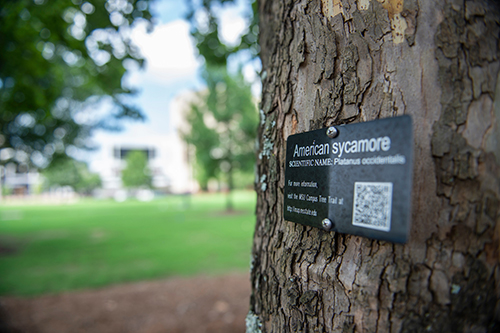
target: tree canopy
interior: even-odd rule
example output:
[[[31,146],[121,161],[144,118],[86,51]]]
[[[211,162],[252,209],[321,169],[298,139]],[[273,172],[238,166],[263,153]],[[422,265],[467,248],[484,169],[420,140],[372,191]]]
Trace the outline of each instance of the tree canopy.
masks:
[[[117,118],[143,119],[142,113],[127,101],[127,97],[134,93],[133,89],[124,85],[123,78],[128,66],[142,65],[143,59],[130,40],[130,29],[134,22],[142,21],[151,26],[152,17],[149,11],[150,0],[0,0],[0,109],[0,163],[14,161],[21,164],[33,164],[43,168],[52,160],[76,148],[88,148],[87,138],[93,129],[100,127],[115,128]],[[104,103],[110,112],[101,110]]]
[[[251,85],[244,80],[240,67],[236,73],[228,73],[228,61],[230,57],[244,50],[249,51],[252,58],[258,57],[259,47],[257,43],[258,27],[258,21],[256,1],[252,1],[252,6],[248,6],[245,14],[248,25],[236,45],[227,45],[221,37],[219,26],[220,20],[219,13],[223,6],[238,5],[238,1],[230,0],[205,0],[201,2],[189,1],[190,11],[187,17],[191,24],[191,33],[194,38],[199,54],[204,60],[203,77],[207,85],[207,90],[199,93],[197,101],[191,104],[187,115],[187,119],[191,126],[190,131],[184,135],[185,140],[196,147],[197,178],[202,188],[206,188],[209,179],[213,178],[226,181],[230,192],[234,187],[234,177],[236,172],[252,174],[255,161],[255,142],[258,120],[258,115],[255,102],[251,92]],[[229,193],[227,205],[228,210],[232,208],[231,198]]]
[[[148,167],[148,161],[146,153],[142,151],[135,150],[129,152],[126,157],[126,166],[122,173],[122,180],[125,187],[133,188],[146,187],[151,187],[152,178],[151,173]]]
[[[68,157],[60,159],[59,163],[52,164],[43,171],[43,176],[46,178],[48,187],[57,186],[69,186],[79,193],[86,194],[90,194],[91,191],[101,186],[101,180],[99,175],[90,172],[87,166],[84,162],[77,161]]]
[[[232,172],[236,169],[246,172],[253,171],[256,130],[258,123],[258,116],[255,103],[252,96],[249,84],[244,80],[241,74],[230,75],[224,70],[211,70],[207,72],[206,79],[208,89],[197,94],[199,99],[191,104],[187,114],[187,120],[191,127],[189,132],[184,134],[185,140],[196,147],[196,161],[204,172],[198,174],[198,180],[203,185],[207,183],[210,178],[219,178],[224,175],[230,188],[232,188]]]
[[[251,5],[246,12],[246,18],[248,25],[246,30],[241,37],[237,45],[226,45],[221,39],[219,31],[219,19],[216,12],[223,6],[236,5],[236,0],[204,0],[200,3],[189,0],[190,8],[187,18],[191,24],[191,33],[195,40],[199,55],[204,58],[206,67],[226,67],[229,56],[243,50],[248,50],[253,57],[258,57],[261,48],[258,44],[259,22],[257,12],[257,1],[251,0]]]

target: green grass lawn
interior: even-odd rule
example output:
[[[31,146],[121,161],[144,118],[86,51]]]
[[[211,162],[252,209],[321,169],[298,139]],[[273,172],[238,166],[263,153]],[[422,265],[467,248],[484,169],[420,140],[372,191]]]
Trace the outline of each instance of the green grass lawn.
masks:
[[[172,275],[217,274],[235,270],[248,270],[255,221],[254,210],[256,197],[254,192],[235,192],[233,196],[237,213],[225,214],[225,196],[220,194],[206,195],[196,195],[191,197],[171,196],[145,203],[131,200],[123,202],[85,200],[72,205],[52,205],[0,206],[0,295],[31,295],[45,293],[54,293],[73,289],[98,287],[121,282],[167,277]]]

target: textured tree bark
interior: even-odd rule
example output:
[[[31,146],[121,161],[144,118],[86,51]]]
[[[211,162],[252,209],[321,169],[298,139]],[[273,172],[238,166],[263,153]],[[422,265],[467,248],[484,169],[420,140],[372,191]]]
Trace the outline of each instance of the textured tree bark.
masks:
[[[259,138],[257,222],[253,246],[251,310],[247,319],[248,332],[401,332],[485,332],[498,330],[500,317],[500,242],[500,90],[499,7],[495,1],[340,0],[282,1],[260,0],[260,39],[263,68],[263,89]],[[283,195],[286,139],[289,135],[337,124],[361,122],[404,114],[412,115],[414,125],[414,177],[412,223],[408,244],[400,245],[343,234],[327,232],[283,220]]]

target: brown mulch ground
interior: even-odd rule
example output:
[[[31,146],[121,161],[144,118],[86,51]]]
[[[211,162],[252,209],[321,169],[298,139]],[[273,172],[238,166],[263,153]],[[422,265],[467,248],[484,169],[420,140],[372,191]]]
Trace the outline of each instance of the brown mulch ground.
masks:
[[[0,297],[0,332],[76,332],[135,332],[154,333],[158,332],[179,333],[183,332],[196,333],[232,333],[245,332],[245,319],[249,306],[250,284],[248,274],[234,273],[229,275],[214,277],[173,278],[157,281],[150,281],[118,285],[102,289],[71,292],[54,295],[49,295],[32,298]]]

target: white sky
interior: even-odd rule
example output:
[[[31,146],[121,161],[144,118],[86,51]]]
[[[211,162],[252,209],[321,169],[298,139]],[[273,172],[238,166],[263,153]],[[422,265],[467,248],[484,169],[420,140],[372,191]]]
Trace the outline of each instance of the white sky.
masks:
[[[195,56],[195,49],[189,35],[189,24],[183,20],[179,19],[174,21],[157,26],[152,33],[147,33],[145,24],[141,24],[134,29],[131,37],[135,45],[139,47],[146,60],[146,71],[141,71],[135,70],[128,78],[127,83],[133,86],[140,86],[147,82],[152,82],[158,84],[168,84],[184,78],[189,78],[195,76],[200,63]]]

